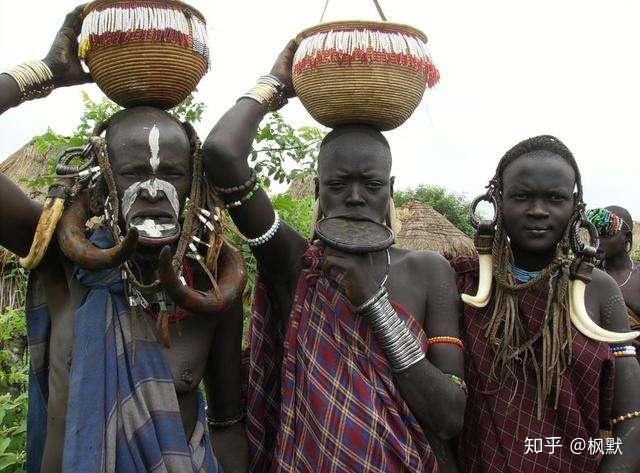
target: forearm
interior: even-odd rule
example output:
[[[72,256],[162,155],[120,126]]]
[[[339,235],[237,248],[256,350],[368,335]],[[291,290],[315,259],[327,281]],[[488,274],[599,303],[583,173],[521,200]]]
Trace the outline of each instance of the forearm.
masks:
[[[236,103],[231,109],[227,111],[213,128],[203,144],[203,158],[208,177],[215,186],[222,187],[232,187],[245,181],[250,174],[250,170],[247,160],[259,125],[267,110],[267,106],[251,99],[243,98]]]
[[[442,439],[448,439],[458,434],[462,427],[466,398],[462,388],[456,385],[451,378],[426,359],[426,355],[415,337],[397,314],[385,289],[381,288],[367,302],[356,308],[356,312],[367,321],[387,357],[391,371],[395,374],[400,392],[409,407],[423,427],[433,432]]]
[[[10,108],[17,106],[21,103],[21,93],[17,83],[9,74],[0,74],[0,115]]]
[[[466,403],[466,395],[460,387],[453,383],[450,377],[427,360],[423,359],[405,371],[396,375],[398,389],[410,409],[422,427],[431,431],[441,439],[449,439],[459,434],[462,428]]]
[[[244,422],[240,422],[228,427],[213,429],[211,432],[212,443],[215,454],[225,473],[243,473],[248,471],[248,446]]]

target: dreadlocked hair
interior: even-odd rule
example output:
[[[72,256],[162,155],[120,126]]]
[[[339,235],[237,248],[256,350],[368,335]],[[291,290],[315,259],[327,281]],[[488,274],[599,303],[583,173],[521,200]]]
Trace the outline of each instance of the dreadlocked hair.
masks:
[[[207,241],[209,245],[202,268],[209,278],[214,290],[218,288],[215,279],[217,268],[217,261],[223,242],[220,208],[224,208],[223,201],[205,176],[202,161],[201,141],[192,125],[186,122],[181,123],[187,135],[190,145],[190,165],[192,178],[189,199],[182,211],[181,232],[172,261],[173,268],[178,272],[194,235],[203,241]],[[94,142],[94,155],[102,173],[96,181],[90,193],[90,208],[94,216],[108,215],[103,223],[107,226],[115,238],[122,238],[118,224],[120,207],[114,175],[108,156],[106,140],[99,136],[108,126],[113,116],[97,125],[91,138]],[[218,216],[218,221],[212,222],[214,230],[210,231],[205,227],[197,224],[202,210],[213,216]],[[128,280],[134,287],[144,293],[155,290],[160,286],[159,279],[148,285],[141,284],[133,277]]]
[[[557,407],[560,389],[561,377],[571,361],[571,326],[568,297],[570,266],[570,240],[573,227],[580,218],[584,208],[582,184],[578,166],[570,150],[554,136],[544,135],[527,139],[512,147],[500,160],[495,174],[488,187],[497,204],[496,228],[492,250],[495,285],[495,303],[492,316],[486,330],[486,336],[496,349],[492,371],[493,378],[497,367],[503,379],[505,375],[514,376],[516,365],[520,363],[526,380],[527,366],[531,366],[535,372],[537,397],[537,417],[541,418],[543,408],[553,396],[553,406]],[[505,229],[503,206],[503,179],[505,168],[521,155],[538,151],[546,151],[558,155],[572,167],[575,173],[577,190],[574,196],[574,211],[556,248],[554,260],[536,277],[527,283],[517,284],[510,269],[514,266],[513,256],[508,236]],[[518,294],[532,287],[546,284],[548,291],[544,319],[539,329],[530,335],[519,316]]]

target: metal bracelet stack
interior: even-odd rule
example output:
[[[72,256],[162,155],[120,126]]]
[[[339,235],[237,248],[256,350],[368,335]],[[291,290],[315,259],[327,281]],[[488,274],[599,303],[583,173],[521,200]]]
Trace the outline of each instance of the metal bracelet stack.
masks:
[[[36,98],[47,96],[53,89],[53,74],[49,67],[42,61],[32,61],[19,65],[5,73],[13,78],[16,82],[20,91],[22,101],[30,100]]]
[[[280,226],[281,221],[278,213],[274,208],[274,221],[271,227],[262,235],[258,237],[246,240],[246,242],[251,248],[255,248],[260,246],[268,242],[274,237],[278,230]]]
[[[271,112],[279,109],[287,103],[287,99],[285,95],[285,85],[276,77],[272,75],[266,75],[259,77],[255,86],[249,91],[239,98],[249,98],[254,100],[263,105],[266,105]]]
[[[386,288],[382,286],[370,299],[354,309],[356,313],[366,319],[388,359],[391,370],[395,373],[401,373],[426,357],[420,345],[400,318],[391,304]]]

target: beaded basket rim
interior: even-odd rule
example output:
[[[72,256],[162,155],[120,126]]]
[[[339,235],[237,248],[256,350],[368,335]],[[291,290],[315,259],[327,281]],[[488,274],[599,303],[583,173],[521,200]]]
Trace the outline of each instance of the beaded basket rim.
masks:
[[[203,14],[196,8],[180,0],[138,0],[142,3],[145,3],[163,5],[170,5],[179,6],[188,9],[204,23],[206,24],[206,20]],[[114,6],[118,4],[128,3],[132,3],[132,0],[94,0],[86,5],[83,10],[82,19],[84,20],[88,14],[100,7],[110,5]]]
[[[303,30],[295,37],[295,41],[298,45],[305,39],[315,34],[332,31],[359,29],[367,29],[383,31],[408,33],[419,38],[426,44],[428,40],[427,35],[420,30],[407,24],[384,21],[356,20],[344,20],[340,21],[327,22],[318,24]],[[107,0],[97,0],[100,1],[109,1]]]

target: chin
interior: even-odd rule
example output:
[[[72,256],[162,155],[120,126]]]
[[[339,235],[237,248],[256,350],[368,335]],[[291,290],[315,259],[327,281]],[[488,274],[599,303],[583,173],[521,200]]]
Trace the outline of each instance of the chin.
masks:
[[[556,248],[558,241],[554,239],[541,238],[539,239],[533,239],[535,240],[528,239],[524,241],[514,241],[513,243],[522,251],[533,253],[537,253],[544,254],[548,253]]]

